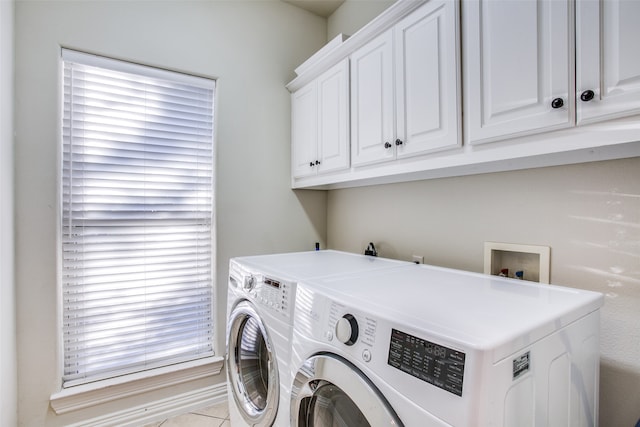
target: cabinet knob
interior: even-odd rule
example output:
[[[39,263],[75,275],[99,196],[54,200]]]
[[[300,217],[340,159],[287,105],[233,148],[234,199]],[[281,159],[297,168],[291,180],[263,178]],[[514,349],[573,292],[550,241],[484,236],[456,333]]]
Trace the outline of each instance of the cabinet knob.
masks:
[[[316,160],[315,163],[315,165],[319,165],[322,163],[318,160]]]
[[[561,108],[564,104],[564,102],[562,98],[556,98],[554,99],[553,99],[551,104],[552,108],[556,109]]]
[[[314,162],[310,162],[309,165],[311,167],[315,166],[314,165]]]
[[[403,144],[403,141],[399,139],[396,139],[395,144],[397,146],[399,146]]]
[[[392,147],[392,144],[388,143],[390,142],[385,142],[384,147],[386,149],[388,149]]]
[[[581,93],[580,98],[582,101],[587,102],[593,99],[595,94],[594,93],[592,90],[586,90]]]

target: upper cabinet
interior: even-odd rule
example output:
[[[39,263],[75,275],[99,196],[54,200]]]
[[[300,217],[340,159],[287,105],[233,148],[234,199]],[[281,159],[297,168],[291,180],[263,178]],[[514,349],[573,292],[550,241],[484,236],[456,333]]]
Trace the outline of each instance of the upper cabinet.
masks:
[[[357,166],[414,156],[440,150],[459,146],[461,141],[458,121],[459,101],[459,84],[456,13],[456,2],[443,0],[428,2],[387,30],[351,54],[351,141],[352,165]]]
[[[639,52],[640,36],[640,1],[622,0],[599,1],[595,0],[582,0],[576,2],[576,77],[577,120],[578,124],[599,120],[615,118],[640,113],[640,56]]]
[[[531,0],[509,1],[483,0],[464,0],[463,5],[463,37],[465,120],[465,141],[471,143],[486,142],[524,134],[571,126],[573,122],[573,103],[568,99],[572,80],[570,54],[570,13],[568,0]]]
[[[393,137],[395,133],[394,120],[393,37],[392,31],[387,31],[356,51],[351,57],[351,148],[353,165],[359,165],[377,162],[393,156]]]
[[[399,158],[457,147],[462,143],[460,112],[460,56],[458,35],[459,31],[457,3],[449,0],[430,2],[399,22],[394,28],[395,63],[396,127],[396,134],[401,143],[397,147]]]
[[[637,114],[640,110],[640,57],[637,53],[637,44],[640,39],[640,2],[624,0],[581,0],[574,3],[567,0],[525,0],[508,2],[491,0],[464,0],[463,5],[465,119],[465,140],[472,144],[505,139],[523,135],[549,131],[595,121]],[[575,32],[573,26],[575,6]]]
[[[349,38],[337,37],[296,70],[300,75],[286,86],[292,92],[292,187],[326,189],[463,175],[640,156],[640,27],[640,0],[399,0]]]
[[[292,93],[292,173],[294,178],[309,176],[325,172],[349,168],[349,114],[348,110],[349,74],[348,60],[345,59],[296,92]]]

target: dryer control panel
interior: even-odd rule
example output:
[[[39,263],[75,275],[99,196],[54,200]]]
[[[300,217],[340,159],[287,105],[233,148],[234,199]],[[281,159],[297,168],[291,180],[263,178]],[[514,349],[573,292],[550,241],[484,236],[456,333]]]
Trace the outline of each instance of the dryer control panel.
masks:
[[[291,316],[293,307],[293,303],[292,299],[295,298],[295,282],[288,281],[267,276],[261,273],[250,271],[232,260],[230,267],[229,286],[234,288],[238,292],[253,302],[278,313],[287,318]]]
[[[465,353],[419,338],[392,328],[388,359],[388,364],[428,383],[462,397],[462,390],[465,361]]]
[[[289,282],[264,276],[257,277],[255,288],[249,293],[257,303],[275,310],[288,317],[291,311],[291,292],[292,286]]]

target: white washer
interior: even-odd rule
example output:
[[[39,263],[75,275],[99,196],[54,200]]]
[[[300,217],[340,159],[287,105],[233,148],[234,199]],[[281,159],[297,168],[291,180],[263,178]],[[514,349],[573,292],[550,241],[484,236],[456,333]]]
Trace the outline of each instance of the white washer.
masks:
[[[410,263],[336,251],[327,250],[234,258],[230,261],[227,309],[227,366],[229,401],[231,422],[234,427],[249,426],[290,426],[289,407],[291,383],[290,354],[293,306],[295,301],[296,284],[299,279],[323,277],[348,273],[403,267]]]
[[[596,426],[598,418],[599,335],[599,312],[604,297],[598,293],[421,265],[338,278],[310,280],[298,283],[292,343],[293,386],[291,393],[291,426],[454,426],[458,427],[541,426]]]

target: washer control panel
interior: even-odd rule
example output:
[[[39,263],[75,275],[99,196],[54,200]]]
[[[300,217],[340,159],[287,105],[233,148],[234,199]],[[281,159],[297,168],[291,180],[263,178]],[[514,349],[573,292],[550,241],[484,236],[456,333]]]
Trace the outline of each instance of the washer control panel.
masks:
[[[360,356],[361,360],[368,363],[372,360],[372,349],[375,342],[378,322],[374,317],[357,312],[352,309],[348,309],[343,305],[334,301],[331,303],[326,322],[324,337],[327,341],[332,342],[335,338],[337,342],[341,343],[341,348]]]
[[[465,353],[419,338],[392,328],[388,359],[388,364],[406,373],[435,386],[462,397],[462,390],[465,361]]]
[[[287,281],[264,275],[264,274],[250,271],[236,262],[232,261],[230,265],[229,286],[255,303],[279,313],[288,318],[291,314],[295,296],[295,282]]]
[[[255,302],[283,314],[288,317],[290,312],[292,293],[291,291],[293,287],[291,283],[286,281],[276,279],[265,276],[256,277],[256,286],[249,292]]]

